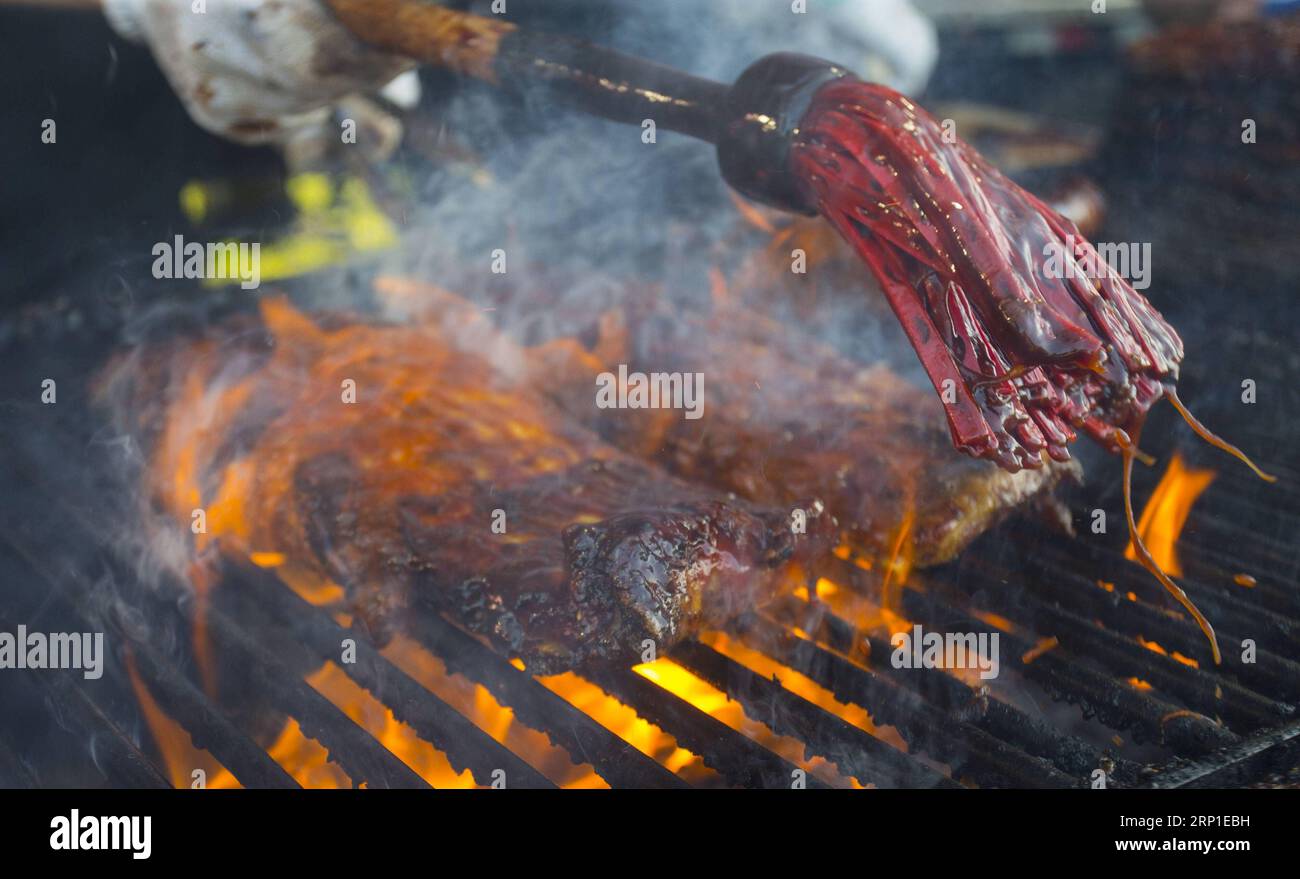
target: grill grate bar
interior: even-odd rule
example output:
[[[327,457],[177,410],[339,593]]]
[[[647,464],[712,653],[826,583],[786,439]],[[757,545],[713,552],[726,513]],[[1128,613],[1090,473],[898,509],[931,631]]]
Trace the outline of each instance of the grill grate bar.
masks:
[[[1020,674],[1044,687],[1050,692],[1082,707],[1086,716],[1094,715],[1113,728],[1133,730],[1136,737],[1166,744],[1178,754],[1199,755],[1237,742],[1238,736],[1208,718],[1134,689],[1125,683],[1114,679],[1079,661],[1057,655],[1056,651],[1048,651],[1033,662],[1019,666]],[[909,618],[928,620],[932,628],[954,632],[999,633],[1003,649],[1012,656],[1028,653],[1033,645],[1013,634],[974,618],[947,604],[909,589],[903,595],[904,611]]]
[[[1142,601],[1129,601],[1121,595],[1127,582],[1117,580],[1115,592],[1104,591],[1087,578],[1069,569],[1067,560],[1052,552],[1030,562],[1034,590],[1087,619],[1100,619],[1107,629],[1134,637],[1139,635],[1188,656],[1205,647],[1204,637],[1197,625],[1186,616],[1173,614]],[[1241,663],[1239,654],[1230,649],[1224,653],[1224,665],[1220,673],[1230,674],[1255,692],[1272,692],[1291,702],[1300,701],[1300,663],[1260,646],[1254,663]],[[1219,633],[1222,644],[1240,643],[1242,635],[1224,630]]]
[[[672,657],[740,703],[750,716],[760,718],[776,733],[794,737],[805,743],[808,751],[832,762],[845,774],[851,775],[864,785],[873,783],[887,787],[961,787],[928,767],[870,734],[784,688],[778,681],[764,678],[726,656],[699,642],[686,642],[673,649]]]
[[[270,643],[284,643],[278,632],[270,630],[265,618],[269,616],[312,654],[314,661],[337,660],[345,638],[355,642],[356,662],[338,664],[347,675],[387,706],[396,718],[412,727],[420,737],[442,750],[457,773],[468,767],[480,785],[488,782],[494,770],[504,770],[511,787],[553,788],[552,782],[382,656],[363,636],[339,626],[326,612],[306,602],[273,575],[252,567],[240,567],[224,580],[228,592],[239,599],[240,620],[253,620],[261,613],[260,640]]]
[[[1048,651],[1031,663],[1020,665],[1018,672],[1056,697],[1080,706],[1086,717],[1096,716],[1113,729],[1134,731],[1143,740],[1165,743],[1179,754],[1200,754],[1235,742],[1238,737],[1209,719],[1140,692],[1084,663],[1056,655],[1056,651]],[[999,633],[1003,651],[1008,655],[1021,656],[1031,651],[1034,645],[941,602],[931,599],[912,589],[903,591],[904,612],[909,619],[924,620],[929,628],[956,632]],[[860,592],[870,593],[857,569],[843,562],[837,569],[839,580]],[[1001,591],[1009,588],[999,583]]]
[[[245,633],[243,627],[248,622],[236,623],[214,606],[208,609],[208,625],[215,646],[226,661],[258,682],[280,711],[296,719],[304,734],[319,741],[356,784],[367,782],[371,788],[428,788],[427,783],[334,705],[304,681],[291,669],[295,663],[282,661],[280,657],[289,653],[294,646],[280,640],[274,653]]]
[[[45,670],[40,673],[12,675],[11,681],[20,681],[44,694],[44,698],[58,713],[58,720],[66,728],[72,729],[86,742],[91,744],[95,766],[110,786],[149,789],[168,789],[172,784],[120,727],[87,693],[78,679],[78,672]],[[14,628],[7,620],[0,618],[0,624]],[[21,766],[20,758],[14,755],[14,759]]]
[[[1069,769],[1065,772],[1039,755],[1031,754],[979,726],[997,713],[996,704],[967,690],[969,697],[953,707],[952,713],[927,701],[919,692],[888,677],[860,667],[840,655],[793,634],[764,617],[750,614],[736,623],[740,634],[783,663],[815,680],[842,700],[867,709],[875,721],[897,727],[911,747],[950,764],[955,772],[986,786],[1075,787],[1086,773],[1099,765],[1100,756],[1085,745],[1049,741],[1039,750],[1052,752]]]
[[[209,632],[231,664],[250,677],[264,683],[266,691],[281,712],[295,718],[305,734],[316,739],[329,750],[331,755],[357,783],[364,780],[376,787],[428,787],[426,783],[333,705],[303,681],[273,655],[246,635],[242,629],[214,608],[210,608],[207,617]],[[90,547],[102,545],[82,513],[65,504],[67,533],[64,538],[83,542]],[[58,580],[39,561],[39,554],[29,552],[11,540],[10,542],[30,565],[39,569],[45,579],[59,589]],[[119,570],[120,563],[109,561],[119,582],[132,582],[132,578]],[[192,735],[204,736],[205,729],[186,727]],[[32,479],[34,487],[42,484]]]
[[[675,774],[623,740],[470,635],[429,612],[412,621],[413,634],[421,644],[441,658],[448,669],[484,686],[504,705],[509,706],[522,723],[543,732],[579,762],[589,762],[610,785],[638,788],[682,788],[690,786]]]
[[[72,682],[69,674],[42,675],[37,678],[42,686],[47,688],[53,700],[62,709],[61,719],[74,725],[88,742],[94,742],[95,761],[110,785],[149,789],[167,789],[173,786],[150,759],[144,755],[121,728],[77,685]]]
[[[1013,619],[1030,619],[1038,634],[1058,636],[1064,649],[1087,658],[1114,674],[1139,676],[1165,694],[1178,698],[1186,706],[1208,716],[1221,715],[1232,723],[1254,728],[1281,722],[1293,712],[1291,706],[1265,697],[1211,671],[1188,666],[1167,655],[1162,655],[1074,613],[1042,601],[1028,589],[1007,589],[978,562],[965,565],[952,580],[968,593],[979,591],[978,602],[981,610],[990,610]]]
[[[1205,615],[1226,630],[1237,632],[1254,632],[1257,640],[1286,645],[1288,654],[1300,654],[1300,621],[1265,608],[1244,596],[1225,591],[1225,587],[1208,584],[1193,577],[1178,577],[1179,584]],[[1087,569],[1098,578],[1115,582],[1131,576],[1135,571],[1133,563],[1124,558],[1122,550],[1091,544]],[[1025,554],[1030,556],[1059,538],[1031,525],[1022,530],[1034,532],[1025,539],[1032,541],[1027,545]],[[1076,558],[1069,565],[1076,570],[1080,567],[1080,560]],[[1151,588],[1158,588],[1153,579]]]
[[[1179,555],[1186,558],[1201,558],[1215,562],[1235,574],[1245,562],[1264,566],[1267,571],[1294,576],[1296,569],[1300,564],[1300,554],[1294,545],[1214,514],[1194,507],[1188,517],[1187,532],[1198,539],[1180,541],[1178,548]],[[1293,608],[1300,608],[1300,603],[1293,594],[1278,591],[1278,598],[1290,598],[1288,605]],[[1279,533],[1288,526],[1278,525]]]
[[[135,640],[131,649],[141,675],[150,685],[151,692],[168,714],[187,730],[195,746],[207,750],[245,787],[276,789],[298,788],[297,782],[256,743],[233,725],[207,697],[145,645]]]
[[[1300,760],[1300,720],[1258,734],[1233,747],[1204,760],[1184,763],[1165,769],[1148,782],[1148,786],[1154,788],[1211,788],[1236,787],[1253,782],[1269,771],[1283,772],[1294,768]]]
[[[1193,515],[1219,514],[1227,517],[1221,520],[1239,529],[1247,523],[1261,521],[1280,523],[1284,526],[1300,524],[1300,495],[1293,488],[1300,476],[1289,475],[1276,465],[1264,464],[1264,470],[1279,476],[1278,481],[1270,484],[1256,481],[1251,475],[1232,476],[1214,484],[1192,511]],[[1275,539],[1271,543],[1280,546],[1285,545],[1285,540]]]
[[[1070,776],[1083,776],[1098,766],[1103,756],[1097,749],[1080,739],[1062,732],[1041,719],[1029,715],[1014,706],[995,699],[986,699],[961,680],[939,670],[910,670],[905,674],[887,664],[866,673],[883,677],[918,694],[945,716],[953,716],[964,724],[970,724],[999,740],[1012,744],[1034,757],[1043,758]],[[851,624],[827,610],[824,605],[812,605],[792,599],[774,605],[774,609],[784,609],[785,618],[801,620],[800,625],[833,650],[851,656],[864,637]],[[871,655],[886,656],[892,648],[882,640],[866,637],[866,644]],[[1137,767],[1115,760],[1121,778],[1127,772],[1135,777]],[[953,734],[967,735],[965,728],[957,728]],[[845,663],[852,671],[859,671],[857,666]],[[971,711],[971,706],[979,706],[979,711]]]
[[[111,614],[100,621],[104,628],[110,630],[127,646],[151,692],[165,708],[189,733],[196,746],[209,750],[217,760],[245,785],[272,788],[294,788],[298,785],[265,751],[231,723],[219,709],[172,665],[159,657],[152,646],[133,636],[129,628]],[[16,542],[13,531],[6,531],[6,541],[23,560],[23,566],[49,587],[51,598],[47,600],[47,610],[57,610],[57,615],[77,624],[83,630],[90,630],[81,613],[72,611],[66,604],[78,601],[78,589],[56,576],[38,556]]]
[[[692,705],[687,701],[660,687],[632,670],[612,668],[589,671],[585,676],[607,693],[634,710],[642,717],[673,735],[681,746],[700,756],[705,765],[715,770],[731,783],[745,788],[789,788],[798,767]],[[811,789],[829,787],[825,783],[809,774],[805,784]]]
[[[1233,592],[1267,610],[1294,620],[1300,620],[1300,591],[1295,590],[1295,584],[1300,581],[1300,555],[1286,563],[1264,558],[1256,553],[1234,555],[1220,551],[1216,546],[1225,539],[1201,530],[1194,541],[1183,541],[1187,546],[1179,546],[1179,554],[1187,572],[1196,580],[1212,584],[1221,584],[1222,590]],[[1240,586],[1233,581],[1239,573],[1256,576],[1255,585],[1248,587]]]

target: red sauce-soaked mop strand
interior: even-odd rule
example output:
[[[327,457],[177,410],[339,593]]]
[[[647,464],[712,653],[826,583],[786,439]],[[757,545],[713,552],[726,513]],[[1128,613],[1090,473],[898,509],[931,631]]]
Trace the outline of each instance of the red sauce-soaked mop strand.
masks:
[[[1179,335],[1148,302],[1107,264],[1071,223],[1007,178],[921,108],[893,90],[848,77],[821,87],[801,120],[790,149],[790,168],[816,207],[854,248],[875,276],[943,402],[955,447],[973,456],[990,459],[1011,472],[1043,466],[1045,457],[1066,461],[1078,429],[1122,457],[1124,502],[1130,537],[1141,562],[1197,621],[1219,663],[1220,653],[1212,626],[1181,588],[1153,560],[1136,529],[1130,495],[1133,459],[1148,460],[1135,443],[1150,407],[1165,395],[1199,436],[1242,460],[1264,479],[1273,481],[1238,449],[1200,425],[1173,391],[1184,351]]]
[[[1184,348],[1176,332],[1141,295],[1107,265],[1073,225],[999,172],[972,148],[949,134],[926,111],[891,89],[849,78],[821,87],[803,116],[790,153],[791,171],[802,181],[815,205],[852,245],[876,277],[942,399],[956,448],[1013,470],[1042,467],[1044,453],[1060,461],[1070,458],[1067,446],[1081,429],[1117,453],[1116,430],[1134,427],[1177,375]]]

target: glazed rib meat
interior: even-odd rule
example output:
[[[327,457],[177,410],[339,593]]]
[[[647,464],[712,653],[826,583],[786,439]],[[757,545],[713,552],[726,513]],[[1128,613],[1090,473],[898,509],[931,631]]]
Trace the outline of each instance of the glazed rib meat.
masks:
[[[897,551],[901,534],[915,565],[932,565],[951,559],[980,534],[1019,507],[1036,502],[1055,516],[1050,491],[1063,478],[1078,478],[1077,464],[1049,462],[1041,469],[1011,474],[988,462],[954,454],[938,400],[879,365],[858,365],[789,326],[780,325],[747,308],[720,306],[704,316],[666,312],[655,306],[632,307],[604,316],[602,336],[589,353],[561,343],[540,349],[549,386],[557,387],[554,376],[566,375],[558,400],[615,447],[660,465],[691,482],[710,484],[762,504],[786,504],[799,497],[821,498],[857,554],[874,559]],[[704,417],[688,420],[679,409],[598,409],[593,403],[592,376],[625,361],[629,372],[697,372],[704,381]]]
[[[655,466],[613,449],[483,356],[459,350],[431,328],[350,324],[324,329],[284,304],[269,300],[263,307],[264,328],[223,327],[208,341],[178,345],[119,364],[102,384],[104,395],[152,397],[150,479],[155,498],[181,524],[198,508],[206,512],[206,533],[197,535],[200,553],[212,546],[239,557],[269,558],[344,586],[353,612],[380,638],[409,612],[444,612],[541,674],[593,661],[639,662],[650,641],[660,651],[705,626],[715,625],[796,583],[797,566],[831,549],[824,516],[796,535],[789,508],[756,505],[672,478]]]

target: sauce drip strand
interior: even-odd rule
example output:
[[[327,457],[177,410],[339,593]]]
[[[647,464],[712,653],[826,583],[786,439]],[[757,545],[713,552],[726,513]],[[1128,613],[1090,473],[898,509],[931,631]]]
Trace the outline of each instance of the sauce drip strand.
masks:
[[[1143,564],[1197,621],[1220,661],[1213,629],[1184,592],[1151,559],[1133,523],[1130,485],[1133,459],[1147,460],[1134,441],[1151,407],[1165,395],[1198,435],[1250,465],[1261,477],[1272,481],[1240,451],[1199,424],[1173,392],[1184,350],[1180,337],[1155,308],[1106,262],[1071,222],[1010,180],[924,110],[888,87],[843,77],[818,89],[790,145],[789,164],[811,203],[838,229],[875,276],[942,400],[955,448],[1013,471],[1042,467],[1046,459],[1069,460],[1068,445],[1080,431],[1123,458],[1125,503],[1130,533]]]
[[[1132,499],[1131,478],[1136,445],[1125,432],[1121,431],[1117,435],[1123,467],[1123,496],[1128,532],[1139,561],[1192,616],[1210,644],[1215,665],[1221,664],[1221,654],[1213,626],[1181,588],[1157,564],[1144,542],[1135,522]]]

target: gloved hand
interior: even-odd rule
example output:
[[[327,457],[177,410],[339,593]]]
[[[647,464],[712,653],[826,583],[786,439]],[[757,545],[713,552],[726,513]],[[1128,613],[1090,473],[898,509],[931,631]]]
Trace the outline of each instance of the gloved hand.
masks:
[[[909,0],[858,0],[835,4],[826,13],[834,33],[843,40],[857,41],[866,52],[867,58],[860,63],[848,52],[844,62],[865,78],[886,84],[906,94],[916,95],[923,91],[938,59],[938,41],[934,26]]]
[[[340,127],[331,122],[332,109],[341,103],[360,125],[379,122],[372,114],[379,110],[359,97],[390,84],[385,94],[396,103],[412,105],[418,100],[418,85],[411,61],[372,50],[350,35],[318,0],[208,0],[200,5],[189,0],[105,0],[105,13],[116,30],[124,36],[146,42],[173,87],[196,122],[209,131],[246,144],[276,144],[292,152],[326,136],[340,142]],[[386,137],[394,136],[390,125]]]

